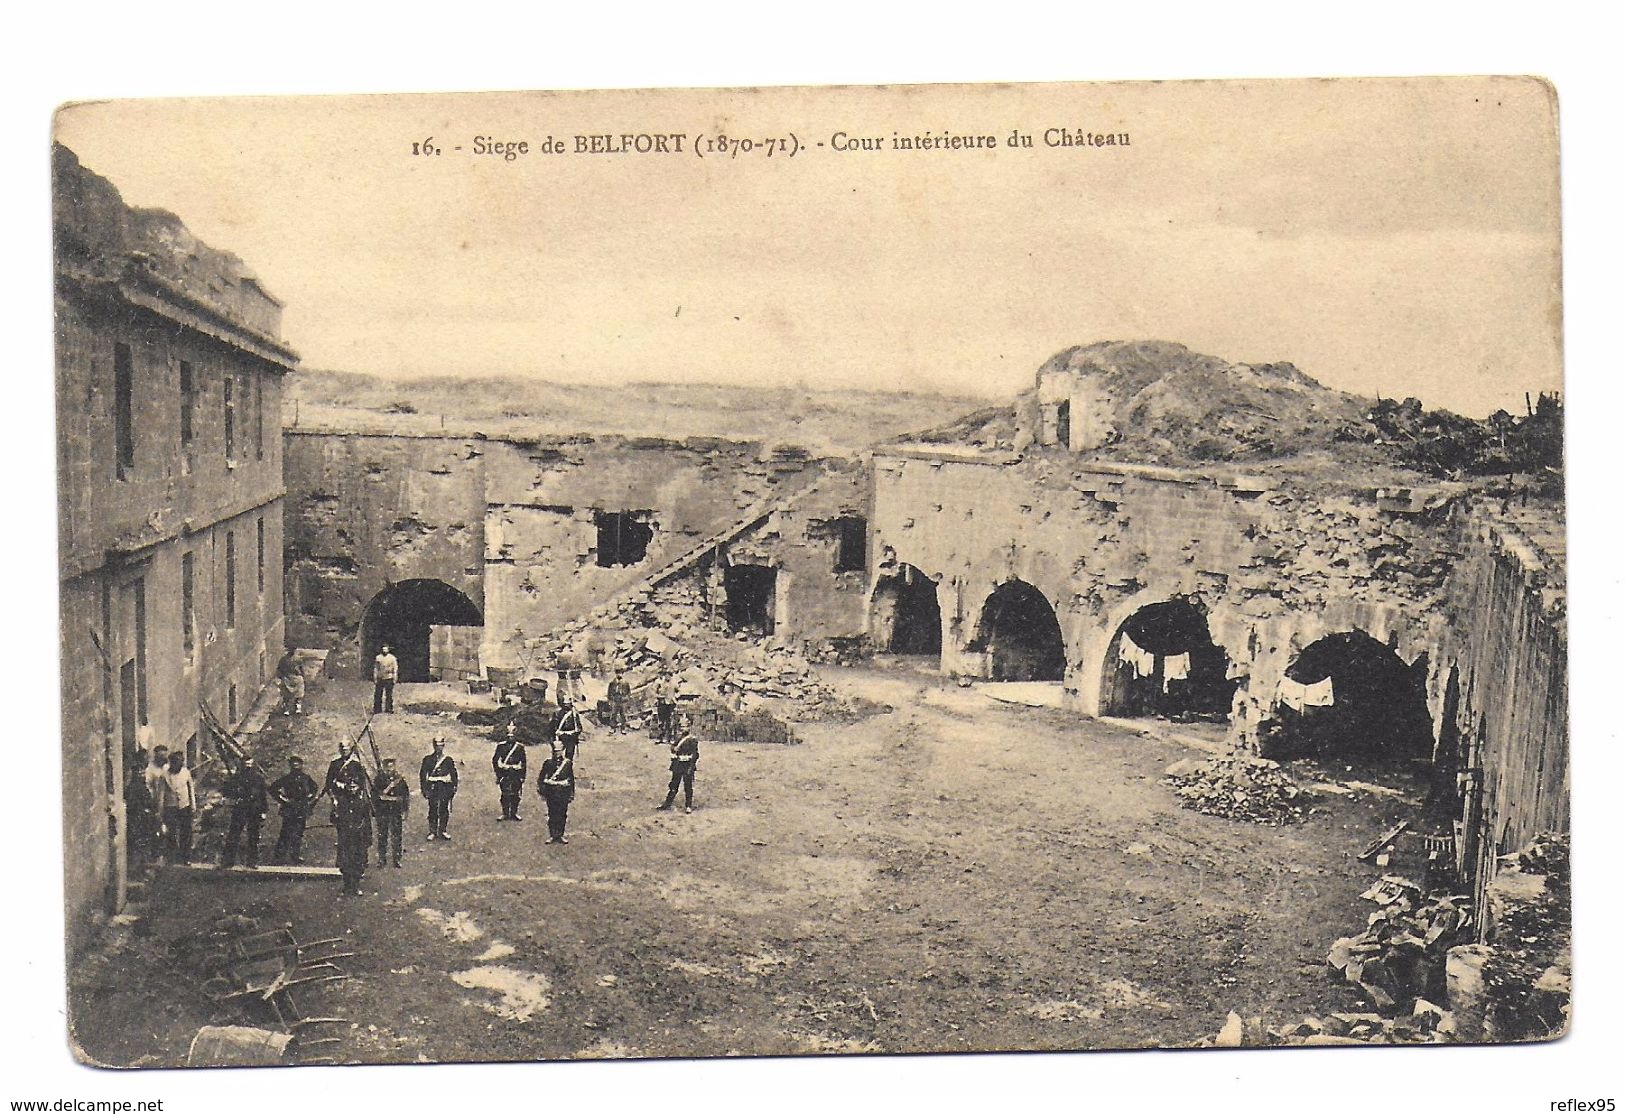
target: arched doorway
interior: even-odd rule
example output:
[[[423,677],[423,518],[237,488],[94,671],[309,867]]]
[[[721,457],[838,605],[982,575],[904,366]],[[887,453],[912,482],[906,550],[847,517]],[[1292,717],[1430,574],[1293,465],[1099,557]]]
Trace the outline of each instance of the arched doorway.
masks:
[[[1227,719],[1237,682],[1229,678],[1229,658],[1211,637],[1205,610],[1189,597],[1176,597],[1139,608],[1120,625],[1109,644],[1103,668],[1101,714],[1124,717],[1156,716],[1173,719]]]
[[[389,585],[377,594],[368,605],[362,622],[362,665],[365,676],[371,678],[374,658],[384,644],[390,645],[400,664],[400,680],[405,683],[433,680],[430,651],[432,630],[437,627],[465,628],[483,626],[480,610],[466,595],[442,581],[431,579],[413,579]]]
[[[1288,668],[1271,718],[1260,727],[1260,748],[1271,757],[1291,757],[1314,754],[1367,759],[1405,759],[1429,757],[1432,746],[1432,732],[1425,691],[1427,657],[1407,665],[1393,649],[1359,629],[1327,635],[1304,648]]]
[[[999,681],[1061,681],[1065,672],[1065,645],[1060,626],[1053,607],[1038,589],[1021,580],[1010,580],[998,586],[984,603],[970,650],[988,655],[990,680]]]
[[[941,618],[937,583],[913,565],[903,564],[877,582],[870,604],[870,633],[877,651],[890,654],[941,657]]]

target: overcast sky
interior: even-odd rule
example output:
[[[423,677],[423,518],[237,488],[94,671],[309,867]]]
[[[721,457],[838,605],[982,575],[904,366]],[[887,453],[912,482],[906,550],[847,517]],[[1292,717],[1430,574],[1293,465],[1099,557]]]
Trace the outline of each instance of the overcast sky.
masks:
[[[1467,80],[983,87],[115,102],[71,107],[59,116],[57,136],[136,205],[172,209],[207,243],[239,253],[287,307],[283,332],[308,365],[394,376],[522,374],[576,381],[658,379],[930,389],[1004,397],[1027,385],[1040,362],[1063,347],[1100,340],[1167,339],[1238,362],[1290,361],[1328,385],[1367,394],[1410,395],[1475,416],[1561,386],[1555,106],[1536,82]],[[682,133],[682,155],[547,155],[534,150],[548,135],[641,133]],[[694,134],[797,138],[799,156],[695,157]],[[891,151],[892,133],[994,134],[998,150]],[[1129,134],[1129,147],[1050,148],[1047,128]],[[471,154],[475,135],[529,141],[533,152],[511,162]],[[837,153],[829,145],[835,133],[884,139],[888,150]],[[431,135],[443,155],[412,157],[411,144]],[[1030,150],[1004,145],[1013,128],[1033,136]]]

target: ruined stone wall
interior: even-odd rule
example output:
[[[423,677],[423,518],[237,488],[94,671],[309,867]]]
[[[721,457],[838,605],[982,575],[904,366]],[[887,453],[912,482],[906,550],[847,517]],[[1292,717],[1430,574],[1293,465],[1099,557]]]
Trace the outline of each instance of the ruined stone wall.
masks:
[[[562,436],[517,440],[362,435],[343,431],[288,430],[289,535],[286,559],[291,635],[298,644],[337,648],[334,669],[354,670],[362,620],[369,602],[388,584],[414,579],[439,579],[469,597],[484,617],[483,664],[517,664],[528,654],[523,644],[589,611],[750,512],[804,486],[818,470],[799,452],[720,440]],[[652,532],[640,560],[600,566],[597,514],[630,512]]]
[[[1434,686],[1441,762],[1464,772],[1462,865],[1481,887],[1493,874],[1494,858],[1515,850],[1543,832],[1567,832],[1569,825],[1568,675],[1565,606],[1561,560],[1494,508],[1480,507],[1459,516],[1460,558],[1447,587],[1448,632]]]
[[[1018,461],[901,451],[876,458],[873,526],[876,548],[940,580],[945,670],[985,676],[988,663],[970,648],[984,604],[998,584],[1017,578],[1037,588],[1055,609],[1067,647],[1065,689],[1068,703],[1091,715],[1099,712],[1107,653],[1122,623],[1141,607],[1180,596],[1195,596],[1207,612],[1210,632],[1231,660],[1231,674],[1266,707],[1296,652],[1324,634],[1358,628],[1393,646],[1408,663],[1418,660],[1438,638],[1439,590],[1449,563],[1448,538],[1420,503],[1355,488],[1301,492],[1272,479],[1071,461],[1038,452]]]
[[[333,650],[332,668],[348,672],[358,669],[360,628],[368,605],[388,584],[424,579],[441,581],[465,595],[478,608],[484,609],[486,486],[488,443],[474,438],[404,437],[290,431],[286,433],[288,505],[285,559],[290,639],[295,645]]]

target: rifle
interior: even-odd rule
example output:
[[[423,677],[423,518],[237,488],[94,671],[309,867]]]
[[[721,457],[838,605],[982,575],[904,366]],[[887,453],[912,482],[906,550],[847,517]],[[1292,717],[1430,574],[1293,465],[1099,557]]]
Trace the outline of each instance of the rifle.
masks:
[[[206,701],[200,698],[199,703],[200,718],[203,725],[229,774],[236,772],[247,753],[231,732],[219,721]]]

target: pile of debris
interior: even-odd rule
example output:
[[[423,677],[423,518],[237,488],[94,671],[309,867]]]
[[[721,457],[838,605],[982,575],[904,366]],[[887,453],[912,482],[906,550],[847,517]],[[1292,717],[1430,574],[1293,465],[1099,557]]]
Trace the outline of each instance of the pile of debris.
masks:
[[[1206,760],[1186,759],[1167,767],[1163,781],[1172,787],[1182,806],[1207,814],[1272,826],[1278,826],[1302,821],[1309,794],[1283,770],[1278,762],[1238,751]]]
[[[1409,1010],[1417,1000],[1444,1001],[1447,954],[1454,947],[1472,939],[1472,900],[1464,895],[1425,898],[1419,885],[1396,875],[1385,875],[1361,896],[1381,907],[1370,915],[1365,932],[1333,942],[1327,962],[1349,982],[1359,987],[1379,1010],[1389,1014]]]
[[[1232,1011],[1216,1036],[1199,1039],[1193,1046],[1227,1048],[1301,1046],[1447,1043],[1454,1037],[1451,1014],[1419,998],[1410,1017],[1393,1018],[1374,1013],[1333,1012],[1323,1017],[1306,1016],[1301,1022],[1267,1028],[1260,1017],[1244,1019]]]
[[[1464,1030],[1483,1040],[1504,1041],[1550,1039],[1566,1031],[1570,1017],[1572,967],[1568,837],[1544,833],[1522,849],[1499,859],[1497,873],[1485,889],[1486,921],[1485,943],[1454,948],[1449,957],[1448,977],[1452,998]]]

